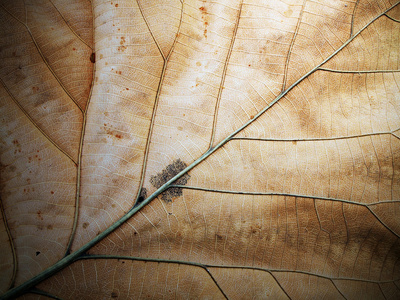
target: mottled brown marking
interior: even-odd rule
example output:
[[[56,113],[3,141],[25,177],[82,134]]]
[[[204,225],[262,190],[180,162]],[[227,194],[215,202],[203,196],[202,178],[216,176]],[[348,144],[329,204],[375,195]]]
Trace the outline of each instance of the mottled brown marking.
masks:
[[[163,170],[155,176],[151,176],[150,182],[154,187],[159,188],[167,182],[176,175],[187,167],[186,163],[183,162],[179,159],[177,159]],[[178,197],[182,195],[182,188],[173,187],[166,190],[162,195],[162,199],[166,202],[171,202],[173,198]],[[188,174],[185,174],[171,184],[177,185],[185,185],[190,177]]]

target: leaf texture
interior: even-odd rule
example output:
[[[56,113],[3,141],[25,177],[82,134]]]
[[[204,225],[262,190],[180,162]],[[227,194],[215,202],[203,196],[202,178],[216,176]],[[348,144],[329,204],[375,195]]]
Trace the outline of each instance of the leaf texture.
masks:
[[[42,0],[38,1],[3,1],[0,5],[0,188],[1,298],[40,299],[161,299],[398,299],[400,295],[400,47],[400,4],[395,1],[292,0],[288,1],[104,0],[85,1]]]

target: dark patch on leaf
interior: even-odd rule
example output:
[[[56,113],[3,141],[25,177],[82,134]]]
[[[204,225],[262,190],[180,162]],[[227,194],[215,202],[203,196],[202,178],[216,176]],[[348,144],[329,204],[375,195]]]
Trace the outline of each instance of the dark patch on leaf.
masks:
[[[90,56],[90,61],[93,63],[95,63],[95,53],[93,52]]]
[[[111,293],[111,298],[118,298],[118,293],[114,291]]]
[[[36,256],[37,256],[42,253],[40,251],[36,251]]]
[[[159,188],[180,172],[186,168],[187,164],[183,162],[179,159],[177,159],[154,177],[153,175],[150,179],[151,184],[155,187]],[[178,197],[182,195],[182,188],[172,187],[165,191],[162,195],[162,199],[166,202],[171,202],[173,198]],[[185,185],[189,179],[191,175],[185,174],[171,184],[175,185]]]
[[[147,190],[146,188],[142,188],[140,192],[139,196],[136,203],[135,202],[135,207],[137,206],[144,201],[147,197]]]

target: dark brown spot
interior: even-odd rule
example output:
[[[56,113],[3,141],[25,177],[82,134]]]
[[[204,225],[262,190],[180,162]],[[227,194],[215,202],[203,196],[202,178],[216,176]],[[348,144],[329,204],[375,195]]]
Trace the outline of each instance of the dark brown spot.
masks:
[[[216,235],[216,236],[218,240],[222,240],[223,238],[221,235],[217,234]]]
[[[114,291],[111,293],[111,298],[118,298],[118,293]]]
[[[39,211],[38,209],[37,214],[38,219],[43,220],[43,216],[40,214],[42,214],[40,210]]]
[[[95,63],[95,53],[93,52],[90,56],[90,61],[93,63]]]
[[[146,188],[142,188],[139,194],[139,196],[135,204],[135,206],[136,206],[143,202],[147,197],[147,190]]]
[[[50,191],[51,194],[54,194],[54,191]]]
[[[40,251],[36,251],[36,256],[37,256],[42,253]]]
[[[159,188],[167,182],[176,175],[187,167],[186,163],[183,162],[179,159],[177,159],[163,170],[155,176],[151,176],[150,181],[154,187]],[[171,202],[173,198],[178,197],[182,195],[182,188],[173,187],[166,190],[162,195],[162,199],[166,202]],[[185,185],[190,177],[188,174],[185,174],[172,183],[174,185]]]
[[[89,223],[85,222],[84,222],[82,226],[85,230],[89,225]]]
[[[118,7],[118,4],[115,4],[115,7]]]
[[[48,230],[52,230],[53,228],[53,227],[50,223],[47,227]]]

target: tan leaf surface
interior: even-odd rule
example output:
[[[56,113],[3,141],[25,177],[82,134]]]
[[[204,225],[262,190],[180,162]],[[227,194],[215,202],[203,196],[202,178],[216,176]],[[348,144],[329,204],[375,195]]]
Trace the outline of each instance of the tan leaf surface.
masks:
[[[152,1],[136,0],[44,0],[10,1],[0,2],[0,252],[0,299],[148,299],[399,299],[400,293],[400,4],[394,0],[358,1],[298,0],[282,1],[254,0],[244,1],[172,0]]]

